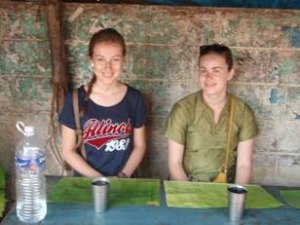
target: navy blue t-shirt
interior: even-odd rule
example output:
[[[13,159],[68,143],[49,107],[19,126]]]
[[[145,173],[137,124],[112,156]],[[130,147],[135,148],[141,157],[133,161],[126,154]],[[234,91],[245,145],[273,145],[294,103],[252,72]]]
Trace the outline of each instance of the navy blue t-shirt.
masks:
[[[129,86],[124,97],[120,102],[113,106],[107,107],[102,106],[95,103],[90,99],[86,101],[84,100],[87,94],[83,85],[78,89],[79,97],[79,103],[80,107],[87,107],[84,115],[80,120],[80,124],[82,132],[82,139],[85,146],[88,164],[105,176],[114,176],[118,174],[125,165],[131,153],[133,146],[133,129],[141,127],[146,123],[146,113],[144,101],[142,94],[137,90]],[[75,130],[75,125],[72,98],[72,92],[69,92],[66,97],[64,106],[59,116],[59,123]]]

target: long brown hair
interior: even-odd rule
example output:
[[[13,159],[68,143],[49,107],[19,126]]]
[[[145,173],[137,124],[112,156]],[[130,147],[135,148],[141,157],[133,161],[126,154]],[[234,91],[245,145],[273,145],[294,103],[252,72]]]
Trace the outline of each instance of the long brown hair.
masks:
[[[104,29],[97,31],[99,32],[94,33],[90,40],[88,48],[88,56],[91,58],[93,56],[95,44],[96,45],[100,43],[108,43],[119,44],[122,48],[122,53],[124,57],[126,54],[126,46],[125,41],[122,35],[116,30],[112,28],[106,28]],[[96,80],[96,76],[94,73],[90,81],[87,86],[87,95],[85,100],[87,101],[89,99],[92,89],[93,86]],[[84,107],[80,112],[80,116],[81,116],[85,113],[86,107]]]
[[[119,44],[122,48],[122,53],[124,57],[126,54],[126,46],[125,41],[123,37],[119,32],[112,28],[107,28],[105,29],[100,30],[93,35],[89,43],[88,50],[88,54],[90,58],[91,56],[92,58],[95,45],[101,43],[110,43]],[[91,92],[92,87],[96,80],[96,77],[94,73],[93,76],[91,80],[88,85],[87,93],[88,99]]]

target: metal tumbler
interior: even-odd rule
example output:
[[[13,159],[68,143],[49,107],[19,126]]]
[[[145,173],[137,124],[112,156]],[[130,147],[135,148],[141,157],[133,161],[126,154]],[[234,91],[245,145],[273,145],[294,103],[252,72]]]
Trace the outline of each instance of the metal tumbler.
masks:
[[[109,179],[108,179],[104,177],[101,177],[93,179],[92,184],[93,199],[94,207],[95,212],[104,212],[107,210],[108,204],[109,185]]]
[[[233,184],[228,187],[228,211],[229,221],[231,221],[236,222],[241,220],[242,218],[245,205],[247,192],[246,188],[241,185],[239,185]]]

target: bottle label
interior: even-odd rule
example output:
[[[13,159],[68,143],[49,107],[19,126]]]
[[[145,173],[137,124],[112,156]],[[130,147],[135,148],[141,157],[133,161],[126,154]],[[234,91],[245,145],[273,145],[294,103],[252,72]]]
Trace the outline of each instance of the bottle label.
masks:
[[[42,171],[45,167],[45,155],[43,154],[39,154],[38,157],[37,157],[33,159],[26,159],[18,157],[16,157],[16,165],[20,170],[24,172],[29,170],[30,171],[35,172]]]

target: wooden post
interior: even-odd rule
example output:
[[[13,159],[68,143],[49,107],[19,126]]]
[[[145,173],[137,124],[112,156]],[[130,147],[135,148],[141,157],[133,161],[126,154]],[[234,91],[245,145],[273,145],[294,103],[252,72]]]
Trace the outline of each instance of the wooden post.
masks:
[[[64,161],[61,156],[60,149],[57,143],[57,138],[60,133],[60,127],[57,121],[57,115],[61,110],[63,106],[65,99],[65,95],[68,89],[69,80],[69,76],[67,74],[67,67],[65,55],[64,38],[63,34],[62,15],[62,7],[61,0],[45,0],[46,4],[45,7],[47,19],[48,33],[50,44],[52,59],[52,71],[53,71],[51,83],[53,91],[51,107],[51,119],[49,128],[50,138],[49,142],[50,146],[50,149],[53,153],[57,161],[61,166],[63,173],[67,172],[64,166]]]
[[[57,99],[56,98],[57,104],[56,111],[59,112],[63,106],[65,93],[66,93],[69,81],[69,77],[67,75],[67,71],[65,54],[64,41],[62,19],[62,9],[61,0],[46,0],[46,10],[48,29],[52,58],[52,67],[53,71],[52,84],[55,90]]]

